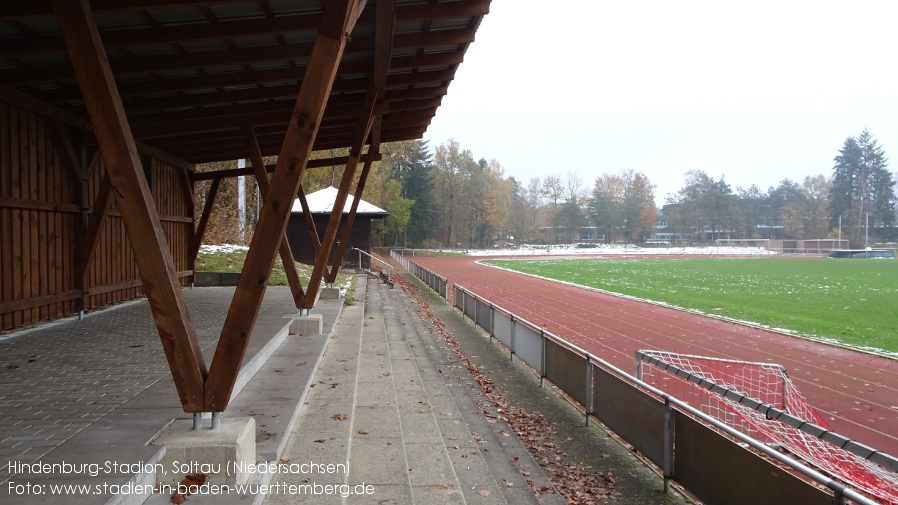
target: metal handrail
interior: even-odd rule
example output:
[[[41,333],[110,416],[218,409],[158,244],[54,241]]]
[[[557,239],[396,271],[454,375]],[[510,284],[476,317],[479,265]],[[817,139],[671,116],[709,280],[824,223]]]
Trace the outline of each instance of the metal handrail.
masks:
[[[361,271],[362,267],[361,254],[364,254],[369,257],[369,258],[382,264],[389,269],[388,271],[388,275],[387,279],[391,281],[393,276],[393,267],[386,262],[372,255],[367,252],[355,247],[352,248],[360,253],[359,260],[359,268]]]
[[[787,466],[793,470],[802,474],[833,491],[837,497],[846,497],[862,505],[878,505],[878,503],[825,475],[769,447],[765,444],[736,430],[686,403],[642,381],[600,358],[582,349],[547,331],[542,330],[542,334],[547,338],[569,349],[586,356],[588,360],[614,373],[623,379],[653,394],[666,402],[676,406],[681,410],[709,424]],[[485,303],[489,303],[494,309],[499,307],[463,287],[453,283],[453,287]],[[509,311],[502,309],[500,310],[514,316],[516,321],[524,321]]]

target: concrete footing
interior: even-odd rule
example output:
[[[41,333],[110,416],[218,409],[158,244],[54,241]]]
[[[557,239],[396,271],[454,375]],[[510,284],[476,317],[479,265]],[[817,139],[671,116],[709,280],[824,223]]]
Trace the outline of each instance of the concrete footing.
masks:
[[[325,300],[331,300],[340,298],[340,289],[333,287],[326,287],[320,289],[320,299]]]
[[[222,418],[219,428],[211,429],[205,427],[194,431],[192,419],[177,420],[165,427],[150,443],[154,445],[165,445],[166,453],[161,462],[165,473],[156,473],[157,484],[167,484],[176,487],[187,475],[204,473],[206,482],[219,485],[228,485],[247,484],[254,472],[246,472],[247,467],[251,469],[256,463],[255,421],[252,417]]]
[[[285,318],[293,319],[289,326],[289,334],[294,335],[315,335],[323,333],[323,318],[321,314],[312,314],[300,316],[300,315],[285,315]]]

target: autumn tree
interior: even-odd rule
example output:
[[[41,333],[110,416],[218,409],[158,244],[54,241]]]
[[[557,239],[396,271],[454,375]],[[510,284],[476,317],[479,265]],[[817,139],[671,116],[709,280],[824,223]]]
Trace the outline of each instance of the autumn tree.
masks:
[[[657,223],[657,212],[654,202],[654,186],[645,174],[631,170],[622,170],[616,174],[604,174],[596,179],[589,205],[589,212],[596,225],[605,232],[606,242],[612,243],[619,238],[627,242],[637,242],[651,236]]]
[[[435,149],[434,162],[433,196],[436,207],[436,211],[434,215],[434,223],[437,227],[442,242],[451,247],[459,244],[459,225],[464,226],[466,215],[463,211],[466,197],[465,192],[467,188],[467,175],[476,164],[470,151],[462,149],[457,141],[451,139]]]
[[[401,197],[402,185],[396,180],[389,180],[385,185],[382,197],[381,205],[388,213],[387,218],[372,221],[372,231],[381,245],[400,245],[405,246],[405,232],[411,216],[412,208],[416,201]]]
[[[529,243],[539,238],[540,224],[540,178],[532,178],[527,186],[511,177],[509,179],[511,186],[511,201],[507,223],[507,228],[512,238],[519,243]]]

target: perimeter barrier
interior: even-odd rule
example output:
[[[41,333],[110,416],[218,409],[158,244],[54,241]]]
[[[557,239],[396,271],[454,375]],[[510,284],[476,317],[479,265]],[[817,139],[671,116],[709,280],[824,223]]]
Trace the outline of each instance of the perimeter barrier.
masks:
[[[414,275],[436,292],[444,299],[448,300],[449,288],[449,283],[447,279],[431,271],[408,259],[403,250],[391,249],[390,252],[391,257],[396,261],[404,268]]]
[[[460,286],[453,284],[453,306],[507,348],[511,359],[516,355],[544,380],[548,380],[577,403],[585,413],[586,423],[593,416],[662,470],[665,491],[669,491],[669,482],[674,481],[708,505],[754,505],[758,503],[845,504],[847,498],[857,504],[874,505],[878,502],[754,439],[600,359]]]

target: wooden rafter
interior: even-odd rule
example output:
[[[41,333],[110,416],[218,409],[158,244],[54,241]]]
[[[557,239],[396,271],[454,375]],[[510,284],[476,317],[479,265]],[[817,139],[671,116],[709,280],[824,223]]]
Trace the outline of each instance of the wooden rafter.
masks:
[[[183,408],[189,412],[202,411],[203,384],[206,374],[205,366],[180,288],[180,284],[142,168],[136,144],[132,136],[88,0],[53,0],[53,5],[91,120],[130,242]]]
[[[328,3],[310,56],[307,73],[318,78],[303,80],[280,152],[267,197],[262,207],[259,219],[205,384],[204,410],[215,412],[222,411],[227,405],[255,322],[274,261],[278,245],[286,229],[292,202],[298,190],[324,111],[348,37],[364,4],[363,0],[334,0]]]

